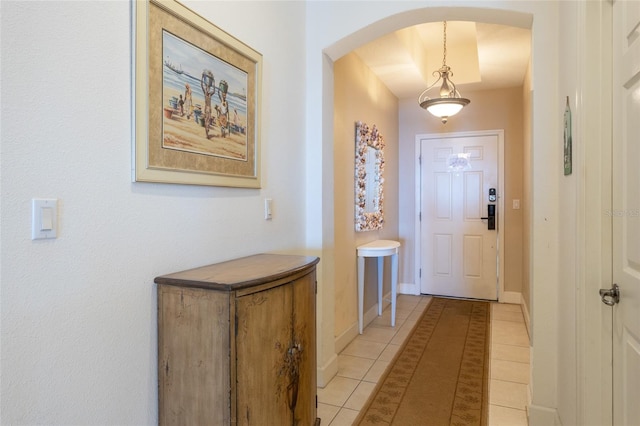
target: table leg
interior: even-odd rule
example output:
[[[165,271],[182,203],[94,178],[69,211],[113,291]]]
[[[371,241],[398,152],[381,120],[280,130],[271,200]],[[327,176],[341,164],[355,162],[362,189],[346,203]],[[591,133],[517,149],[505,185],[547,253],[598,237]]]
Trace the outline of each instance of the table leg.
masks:
[[[391,264],[391,322],[391,326],[393,327],[395,326],[396,308],[397,290],[398,274],[398,254],[396,253],[392,255]]]
[[[358,292],[358,318],[359,334],[363,334],[363,314],[364,294],[364,276],[365,258],[361,256],[358,256],[357,265]]]
[[[378,316],[382,315],[383,288],[384,270],[384,257],[380,256],[377,259],[377,268],[378,276],[377,280],[378,288]]]

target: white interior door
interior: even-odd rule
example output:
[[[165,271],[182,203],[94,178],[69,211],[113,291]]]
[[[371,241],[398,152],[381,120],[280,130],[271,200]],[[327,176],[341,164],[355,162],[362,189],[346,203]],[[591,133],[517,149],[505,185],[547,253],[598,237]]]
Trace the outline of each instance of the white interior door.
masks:
[[[420,177],[420,279],[421,293],[428,294],[470,298],[497,300],[498,290],[497,248],[498,244],[498,200],[489,201],[489,188],[498,189],[498,134],[459,136],[455,135],[420,139],[421,172]],[[496,206],[496,229],[490,230],[487,223],[489,204]]]
[[[615,1],[614,6],[614,16],[613,57],[614,61],[613,162],[613,278],[620,288],[620,302],[614,307],[613,366],[613,416],[615,425],[640,425],[640,163],[640,1]]]

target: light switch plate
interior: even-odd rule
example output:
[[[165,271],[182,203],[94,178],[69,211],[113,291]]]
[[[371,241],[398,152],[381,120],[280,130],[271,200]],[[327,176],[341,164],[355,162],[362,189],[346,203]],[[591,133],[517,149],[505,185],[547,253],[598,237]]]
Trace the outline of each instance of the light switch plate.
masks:
[[[265,220],[271,220],[272,218],[272,199],[268,198],[267,198],[263,201],[265,201]]]
[[[57,199],[32,199],[32,240],[41,239],[52,239],[57,238]]]

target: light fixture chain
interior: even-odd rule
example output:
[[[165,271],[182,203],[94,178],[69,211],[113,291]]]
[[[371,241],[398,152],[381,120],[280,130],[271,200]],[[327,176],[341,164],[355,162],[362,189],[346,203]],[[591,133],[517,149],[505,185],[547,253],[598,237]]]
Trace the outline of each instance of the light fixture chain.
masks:
[[[447,21],[444,21],[444,28],[443,45],[444,43],[443,50],[443,67],[446,66],[446,57],[447,53],[446,42],[446,37]]]
[[[433,75],[438,77],[436,81],[421,93],[418,98],[418,102],[420,106],[441,119],[442,123],[446,123],[449,117],[458,113],[464,107],[470,103],[470,99],[462,98],[455,85],[450,79],[453,75],[451,69],[446,65],[447,45],[447,21],[443,21],[443,63],[442,68],[433,72]],[[439,91],[439,97],[430,97],[428,94],[431,90],[438,82],[442,82]]]

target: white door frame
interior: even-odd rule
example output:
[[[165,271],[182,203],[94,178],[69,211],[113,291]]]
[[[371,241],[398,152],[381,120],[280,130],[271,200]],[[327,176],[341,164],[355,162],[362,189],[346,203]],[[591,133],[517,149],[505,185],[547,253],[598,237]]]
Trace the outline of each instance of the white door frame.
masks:
[[[498,234],[498,248],[497,252],[498,276],[498,302],[521,303],[520,297],[517,297],[518,300],[505,300],[504,287],[504,265],[502,253],[504,249],[504,133],[503,129],[491,130],[426,134],[416,134],[415,139],[415,205],[416,207],[414,228],[415,232],[415,279],[420,293],[421,289],[421,276],[420,278],[422,248],[420,212],[421,206],[420,200],[421,196],[421,140],[428,139],[439,139],[482,136],[490,136],[495,135],[498,139],[498,198],[497,202],[498,214],[498,222],[497,226]]]

